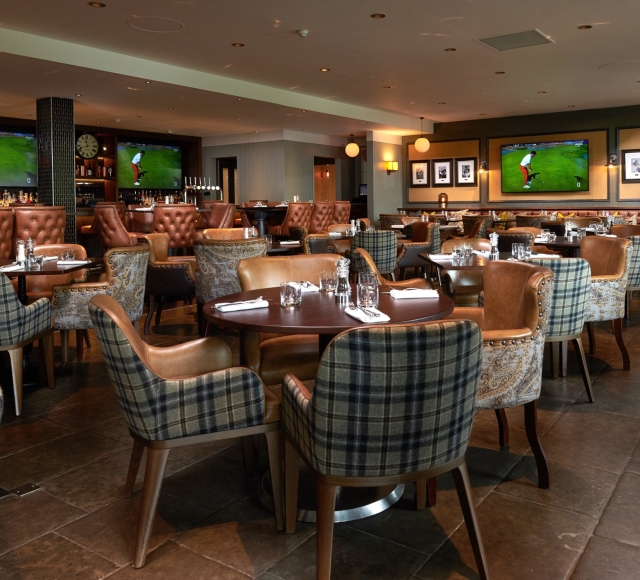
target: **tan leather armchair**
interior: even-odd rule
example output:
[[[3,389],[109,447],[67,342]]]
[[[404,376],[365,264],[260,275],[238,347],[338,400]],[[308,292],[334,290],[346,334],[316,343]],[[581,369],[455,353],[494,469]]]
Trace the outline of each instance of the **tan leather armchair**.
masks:
[[[159,326],[161,317],[165,296],[178,296],[190,299],[195,296],[195,279],[197,266],[195,256],[168,256],[169,240],[167,235],[156,233],[144,235],[144,240],[149,244],[149,261],[147,267],[146,292],[149,297],[149,306],[144,325],[144,335],[150,334],[150,326],[157,303],[157,308],[155,324]]]
[[[196,226],[196,230],[203,230],[209,228],[233,228],[235,219],[235,205],[229,203],[205,201],[203,204],[204,208],[210,210],[209,212],[200,214]]]
[[[591,291],[585,314],[590,347],[590,354],[595,354],[596,344],[593,321],[611,321],[613,332],[622,355],[624,370],[630,370],[630,359],[622,335],[622,319],[625,315],[625,297],[629,271],[632,259],[633,247],[631,242],[624,238],[612,238],[597,236],[586,236],[580,243],[580,257],[588,262],[591,268]]]
[[[547,268],[523,262],[495,261],[486,265],[483,272],[484,286],[484,306],[479,308],[469,307],[455,307],[449,319],[471,319],[481,327],[483,338],[483,364],[476,405],[476,409],[494,409],[499,418],[504,416],[504,408],[524,405],[526,434],[538,468],[539,487],[545,489],[549,488],[549,472],[546,458],[537,434],[537,411],[536,402],[540,395],[545,334],[550,310],[553,287],[553,272]],[[506,444],[505,434],[501,432],[501,444]]]
[[[101,246],[106,249],[120,247],[133,246],[137,244],[137,235],[126,230],[124,223],[120,218],[119,212],[117,207],[110,205],[106,205],[94,208],[94,219],[92,226],[98,237]]]
[[[266,385],[279,385],[287,373],[293,373],[301,380],[315,379],[319,358],[318,335],[312,334],[280,335],[247,331],[242,333],[242,346],[247,366],[259,375]],[[238,266],[238,277],[243,291],[265,288],[278,287],[280,283],[292,280],[304,280],[319,285],[320,272],[327,270],[335,270],[337,257],[328,253],[311,255],[280,256],[243,259]]]
[[[418,278],[396,281],[390,281],[383,277],[378,270],[370,254],[364,248],[356,248],[352,254],[353,257],[359,260],[362,271],[368,271],[376,275],[379,284],[401,289],[404,288],[417,288],[426,289],[431,288],[431,283],[424,278]]]
[[[13,209],[9,207],[0,207],[0,259],[9,259],[15,253],[15,249],[12,248],[13,238],[13,222],[14,218],[13,213]]]
[[[289,236],[289,226],[303,226],[308,232],[312,210],[312,205],[308,202],[290,202],[288,205],[288,209],[282,224],[280,225],[269,228],[269,233],[276,235]]]
[[[111,206],[115,207],[119,218],[122,223],[126,225],[126,204],[123,202],[97,202],[94,209],[94,216],[95,214],[95,208],[105,207],[106,206]],[[90,225],[85,225],[80,228],[80,233],[82,234],[97,235],[98,233],[96,224],[94,219]]]
[[[411,224],[411,231],[412,237],[410,242],[401,242],[400,248],[397,258],[397,265],[400,269],[400,280],[404,279],[407,268],[413,268],[418,276],[427,266],[426,262],[418,256],[421,253],[439,253],[441,248],[440,232],[438,223],[417,221]]]
[[[331,238],[328,246],[333,246],[335,254],[344,255],[351,248],[352,242],[352,238]],[[342,223],[338,224],[333,224],[328,227],[328,232],[340,232],[344,234],[351,227],[349,223]]]
[[[187,248],[192,247],[195,237],[195,226],[197,219],[196,207],[192,204],[158,204],[154,208],[153,232],[167,235],[169,239],[169,247],[171,250],[179,248]]]
[[[322,232],[326,232],[329,226],[332,222],[334,207],[334,202],[314,202],[309,224],[308,231],[310,234]]]
[[[610,233],[620,238],[628,238],[632,236],[640,236],[640,225],[620,224],[618,225],[612,225],[610,229]]]
[[[65,242],[64,236],[66,221],[66,214],[64,206],[31,206],[27,207],[14,207],[14,224],[11,243],[12,250],[11,257],[15,256],[16,243],[18,239],[26,240],[31,238],[36,246],[48,244],[61,244]]]
[[[308,234],[302,239],[303,251],[304,254],[324,254],[329,253],[329,246],[330,238],[327,232],[323,233],[317,232],[319,233]]]
[[[351,201],[333,201],[333,210],[331,224],[336,224],[349,223],[350,219],[351,205]]]

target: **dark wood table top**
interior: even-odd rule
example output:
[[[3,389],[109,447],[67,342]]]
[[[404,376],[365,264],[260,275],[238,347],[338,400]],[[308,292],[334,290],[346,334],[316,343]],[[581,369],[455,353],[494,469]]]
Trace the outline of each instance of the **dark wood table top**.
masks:
[[[555,247],[560,248],[580,248],[580,239],[577,235],[570,238],[566,238],[563,236],[557,236],[555,241],[551,242],[534,242],[534,244],[548,246],[546,247],[553,248]]]
[[[333,335],[364,324],[344,312],[345,303],[340,303],[332,293],[312,292],[302,294],[302,306],[293,308],[284,308],[280,306],[280,288],[265,288],[225,296],[207,303],[202,310],[207,320],[224,328],[290,334],[310,334]],[[453,311],[454,303],[450,298],[442,295],[437,298],[396,300],[388,294],[390,288],[382,285],[378,309],[390,317],[388,324],[433,321],[446,317]],[[214,304],[254,299],[261,296],[271,304],[268,308],[222,313],[214,308]],[[352,287],[352,299],[355,300],[355,287]]]
[[[271,213],[286,212],[289,206],[267,206],[259,207],[252,206],[250,207],[241,207],[237,209],[247,212],[264,212]]]
[[[89,263],[74,265],[58,265],[57,262],[53,260],[44,262],[41,270],[30,270],[25,268],[18,270],[7,271],[3,273],[9,276],[19,276],[46,275],[59,275],[87,268],[90,268],[101,263],[102,263],[102,258],[92,258]],[[2,259],[4,260],[0,260],[0,267],[8,265],[14,262],[11,260]]]
[[[302,249],[302,245],[299,241],[295,244],[283,244],[277,241],[275,241],[268,245],[267,252],[268,255],[283,253],[299,253]]]

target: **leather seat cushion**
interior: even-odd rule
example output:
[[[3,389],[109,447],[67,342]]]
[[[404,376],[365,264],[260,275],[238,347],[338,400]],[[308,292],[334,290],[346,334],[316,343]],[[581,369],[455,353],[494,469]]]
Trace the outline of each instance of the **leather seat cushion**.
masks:
[[[265,385],[279,384],[287,373],[291,373],[301,380],[315,379],[319,363],[318,342],[318,335],[289,335],[266,340],[261,343],[261,360],[260,375]]]

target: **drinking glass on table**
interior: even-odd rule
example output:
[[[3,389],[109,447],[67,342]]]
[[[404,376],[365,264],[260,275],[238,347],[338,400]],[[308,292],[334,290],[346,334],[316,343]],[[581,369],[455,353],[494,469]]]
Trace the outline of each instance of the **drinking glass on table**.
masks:
[[[458,245],[453,245],[452,248],[452,258],[454,262],[456,262],[460,260],[462,252],[461,247]]]
[[[518,251],[518,261],[531,261],[531,245],[522,243],[524,244],[519,244]]]
[[[272,245],[273,241],[273,236],[270,234],[266,234],[265,233],[264,238],[268,245]]]
[[[289,282],[284,282],[280,284],[280,299],[282,307],[293,307],[301,305],[302,297],[302,285],[298,282],[293,281]]]
[[[64,261],[70,261],[75,260],[75,251],[72,249],[65,249],[61,251],[61,259]]]
[[[322,271],[320,274],[320,290],[326,293],[331,292],[335,292],[337,284],[337,274],[335,270],[330,270],[326,271]]]
[[[516,259],[521,259],[519,258],[520,252],[520,248],[525,244],[521,243],[512,243],[512,257]]]
[[[546,242],[547,240],[548,242],[550,233],[551,233],[549,229],[542,229],[541,231],[541,235],[544,239]]]
[[[379,301],[379,293],[377,277],[372,273],[360,273],[358,276],[357,293],[356,291],[357,301],[357,306],[377,308]]]

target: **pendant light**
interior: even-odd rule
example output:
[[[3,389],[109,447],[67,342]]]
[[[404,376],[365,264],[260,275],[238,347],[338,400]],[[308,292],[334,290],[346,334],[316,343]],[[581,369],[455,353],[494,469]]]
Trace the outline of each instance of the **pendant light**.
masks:
[[[416,140],[414,144],[416,151],[423,153],[427,151],[430,147],[430,143],[428,139],[424,137],[423,132],[423,121],[424,117],[420,117],[421,123],[421,137]]]
[[[350,157],[356,157],[359,153],[360,149],[358,145],[355,143],[354,138],[354,134],[350,134],[351,139],[350,142],[346,145],[345,150],[346,155]]]

